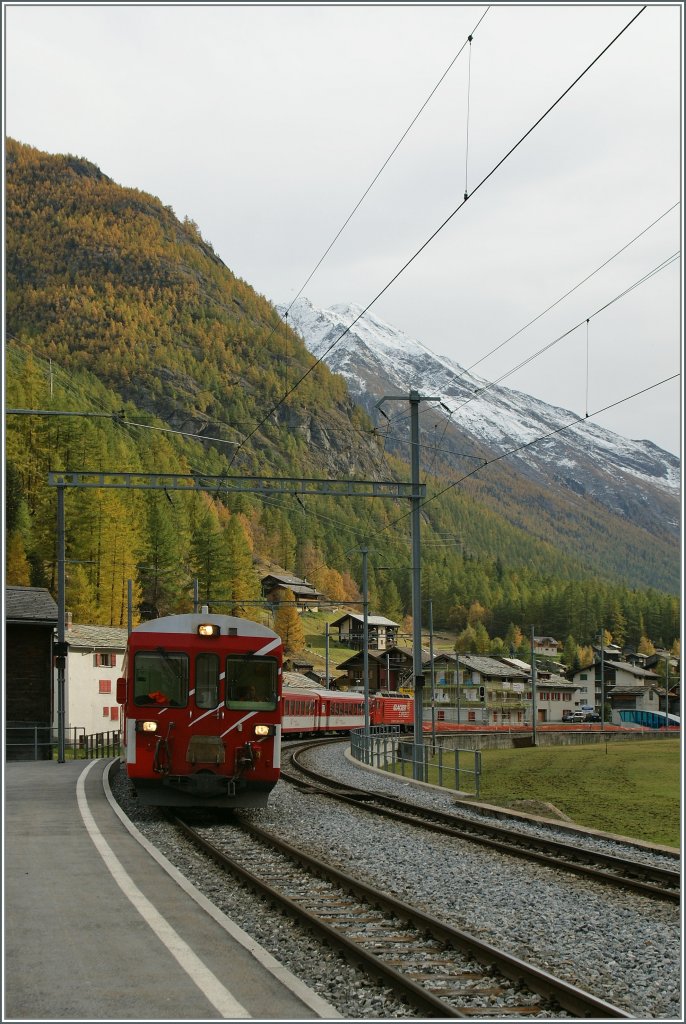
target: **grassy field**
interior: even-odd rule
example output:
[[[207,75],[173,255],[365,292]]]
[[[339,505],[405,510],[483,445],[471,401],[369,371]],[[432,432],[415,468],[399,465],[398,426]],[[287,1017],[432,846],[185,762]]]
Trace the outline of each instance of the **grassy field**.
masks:
[[[550,817],[550,812],[536,805],[551,804],[577,824],[642,840],[680,847],[680,740],[603,743],[564,747],[544,747],[482,751],[481,802],[530,811]]]

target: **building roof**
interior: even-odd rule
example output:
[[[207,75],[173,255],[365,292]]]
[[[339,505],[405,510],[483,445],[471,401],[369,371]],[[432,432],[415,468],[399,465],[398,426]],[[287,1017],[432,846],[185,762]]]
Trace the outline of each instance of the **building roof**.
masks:
[[[528,674],[520,670],[504,664],[496,659],[484,656],[460,655],[460,663],[478,672],[483,675],[499,678],[508,679],[528,678]]]
[[[293,575],[270,572],[262,577],[262,585],[268,584],[270,580],[274,580],[274,586],[281,587],[291,590],[296,596],[309,596],[314,598],[318,598],[324,596],[305,580],[303,580]]]
[[[399,624],[383,616],[377,615],[368,615],[367,619],[368,625],[398,627]],[[364,615],[359,613],[348,612],[339,618],[331,622],[329,626],[338,626],[349,618],[361,623],[364,623]]]
[[[392,656],[394,652],[398,652],[411,661],[413,657],[413,649],[395,645],[386,649],[385,651],[378,651],[375,649],[368,650],[368,658],[378,663],[383,666]],[[338,665],[338,670],[344,669],[354,664],[360,663],[363,658],[363,651],[358,651],[347,659]],[[425,660],[428,656],[428,652],[423,648],[421,652],[422,658],[422,664],[425,665]]]
[[[58,618],[58,606],[46,588],[41,588],[14,586],[5,586],[5,619],[7,623],[42,625],[56,627]]]
[[[290,671],[283,671],[283,685],[294,689],[298,688],[313,689],[319,687],[318,683],[302,673]]]
[[[628,662],[612,661],[611,667],[615,669],[619,669],[637,677],[642,679],[651,680],[661,678],[655,673]]]
[[[128,633],[127,629],[95,625],[80,625],[74,624],[65,631],[65,641],[73,648],[120,650],[125,650],[127,643]]]

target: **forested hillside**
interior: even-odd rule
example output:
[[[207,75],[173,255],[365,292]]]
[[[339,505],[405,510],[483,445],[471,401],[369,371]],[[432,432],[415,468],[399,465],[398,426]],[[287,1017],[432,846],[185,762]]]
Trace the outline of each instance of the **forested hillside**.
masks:
[[[47,484],[48,469],[142,471],[213,474],[226,480],[238,475],[409,480],[408,465],[386,455],[364,412],[353,404],[343,380],[320,365],[308,373],[314,360],[269,303],[227,268],[189,220],[182,223],[155,197],[117,185],[84,159],[46,154],[11,140],[7,142],[6,225],[6,408],[98,414],[54,417],[8,414],[6,421],[7,582],[55,586],[55,493]],[[137,618],[190,607],[193,580],[198,579],[201,599],[223,610],[231,603],[260,618],[257,558],[305,576],[336,601],[359,599],[361,545],[370,547],[370,609],[399,619],[410,607],[409,509],[403,500],[233,494],[219,486],[214,492],[67,490],[67,604],[75,620],[125,625],[127,580],[133,579]],[[462,630],[476,617],[492,636],[504,636],[512,623],[587,642],[603,622],[637,642],[644,633],[669,644],[679,633],[678,599],[671,593],[634,587],[599,562],[593,572],[549,538],[533,538],[518,511],[516,522],[506,505],[495,507],[464,490],[451,489],[422,508],[423,580],[437,626]],[[645,549],[645,560],[669,561],[668,549]],[[446,480],[428,480],[429,496],[444,488]],[[645,537],[635,529],[635,545],[639,553]],[[396,566],[396,572],[374,571],[377,565]]]

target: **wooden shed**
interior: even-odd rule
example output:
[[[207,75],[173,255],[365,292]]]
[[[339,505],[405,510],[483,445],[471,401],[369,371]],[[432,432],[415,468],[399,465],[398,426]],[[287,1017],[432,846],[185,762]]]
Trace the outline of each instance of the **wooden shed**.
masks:
[[[52,666],[54,633],[57,626],[57,605],[47,589],[15,586],[6,586],[5,591],[5,710],[7,760],[48,759],[52,758],[51,725],[53,716],[52,699]]]

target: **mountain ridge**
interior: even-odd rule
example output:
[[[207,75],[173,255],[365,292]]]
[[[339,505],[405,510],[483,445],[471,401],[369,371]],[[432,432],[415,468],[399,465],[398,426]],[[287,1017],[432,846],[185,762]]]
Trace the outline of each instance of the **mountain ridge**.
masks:
[[[559,542],[589,567],[599,550],[609,551],[616,537],[617,552],[603,556],[606,568],[620,573],[623,558],[629,563],[643,548],[647,554],[654,540],[661,544],[664,570],[673,559],[672,584],[678,588],[680,524],[680,468],[678,459],[651,442],[626,439],[564,409],[499,385],[493,386],[442,355],[438,356],[397,328],[370,313],[357,320],[363,309],[353,304],[338,304],[322,310],[303,297],[291,306],[287,319],[314,355],[343,377],[351,394],[375,420],[390,452],[407,454],[409,440],[407,417],[398,417],[399,427],[388,429],[375,404],[384,394],[408,394],[412,389],[439,399],[421,422],[432,424],[432,430],[420,429],[420,441],[427,449],[441,447],[432,457],[433,472],[451,474],[490,503],[542,539],[559,535]],[[534,524],[527,512],[533,506],[538,510]],[[276,305],[282,318],[287,307]]]
[[[36,568],[51,564],[54,529],[45,477],[47,468],[153,470],[161,459],[165,469],[228,476],[409,479],[406,439],[383,437],[340,375],[324,365],[313,367],[311,354],[270,303],[223,263],[192,221],[180,221],[162,201],[139,190],[122,188],[88,162],[69,156],[51,156],[8,139],[6,169],[6,272],[8,348],[8,404],[28,408],[61,408],[51,380],[64,370],[62,397],[70,409],[117,410],[128,403],[126,419],[198,434],[205,440],[174,439],[169,448],[144,442],[139,429],[120,420],[38,421],[21,416],[8,420],[6,449],[16,502],[25,501],[24,545]],[[510,621],[540,622],[546,630],[570,631],[570,604],[579,604],[577,636],[586,636],[617,601],[633,613],[634,631],[640,638],[638,608],[652,604],[668,610],[669,622],[653,629],[654,636],[673,634],[673,598],[629,594],[627,587],[658,588],[671,595],[678,591],[677,544],[667,529],[655,537],[627,519],[621,521],[592,498],[569,494],[564,502],[546,485],[495,461],[457,488],[460,473],[475,466],[473,458],[452,463],[431,443],[428,496],[422,510],[422,571],[430,586],[436,623],[463,616],[462,603],[476,600],[495,607],[493,628],[505,630]],[[208,498],[217,527],[238,517],[247,543],[301,576],[323,563],[342,574],[360,571],[360,544],[372,542],[384,564],[407,565],[409,524],[403,503],[389,500],[360,502],[349,496],[301,500],[294,492],[276,500],[244,495]],[[173,539],[176,564],[195,565],[200,555],[189,550],[189,530],[199,550],[199,504],[175,510],[163,495],[163,511],[184,521]],[[130,552],[150,547],[139,501],[132,500]],[[451,449],[468,451],[464,435],[446,433]],[[91,543],[85,518],[74,532],[79,544]],[[400,568],[396,583],[405,608],[410,600]],[[111,494],[97,498],[99,511],[115,500]],[[80,500],[70,513],[79,516]]]
[[[436,395],[440,405],[431,414],[473,445],[473,457],[485,456],[488,461],[507,455],[522,473],[540,481],[547,479],[549,466],[556,466],[556,482],[578,494],[588,493],[607,508],[654,532],[650,517],[639,513],[643,497],[637,502],[628,500],[627,485],[610,487],[605,478],[619,474],[656,500],[660,491],[670,500],[660,502],[659,513],[675,538],[679,532],[680,460],[649,441],[629,440],[565,409],[499,385],[491,385],[444,356],[438,356],[399,329],[368,313],[358,320],[363,310],[354,304],[337,304],[323,311],[303,297],[291,307],[287,321],[298,332],[313,355],[324,360],[331,369],[345,378],[351,394],[374,416],[376,398],[392,388],[407,393],[412,389]],[[460,413],[460,424],[448,422],[455,413]],[[339,345],[334,340],[346,331]],[[286,307],[276,306],[282,316]],[[589,449],[585,457],[579,447]],[[541,447],[534,452],[533,442]]]

